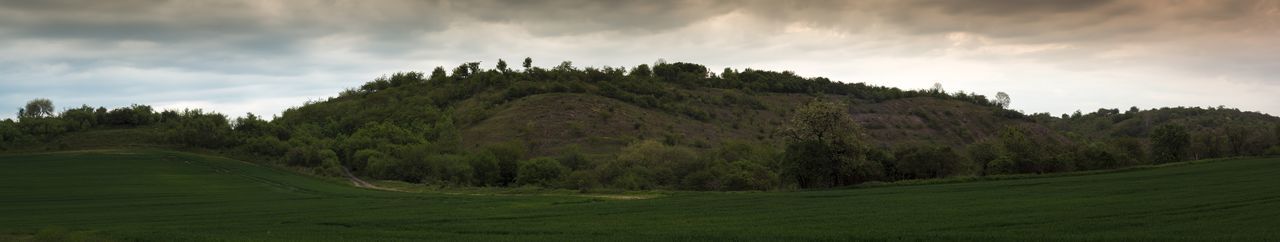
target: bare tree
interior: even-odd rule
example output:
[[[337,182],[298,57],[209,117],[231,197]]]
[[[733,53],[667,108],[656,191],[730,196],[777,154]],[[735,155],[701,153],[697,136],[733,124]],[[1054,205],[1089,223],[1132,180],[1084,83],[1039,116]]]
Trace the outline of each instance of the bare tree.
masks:
[[[1004,92],[998,92],[996,95],[996,100],[995,100],[997,105],[1002,108],[1008,108],[1011,102],[1009,95]]]

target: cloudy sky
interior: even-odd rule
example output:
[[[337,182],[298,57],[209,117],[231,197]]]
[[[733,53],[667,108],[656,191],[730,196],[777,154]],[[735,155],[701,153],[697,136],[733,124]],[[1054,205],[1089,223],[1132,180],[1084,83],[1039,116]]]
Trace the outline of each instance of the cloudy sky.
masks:
[[[552,66],[568,59],[578,66],[632,66],[661,59],[705,64],[717,71],[725,67],[796,71],[800,75],[921,90],[938,81],[949,91],[962,90],[988,95],[1001,91],[1011,94],[1015,110],[1059,113],[1102,108],[1221,105],[1280,115],[1280,1],[1106,1],[1096,0],[1052,1],[622,1],[274,1],[270,0],[218,1],[0,1],[0,111],[0,118],[11,118],[28,99],[50,97],[59,108],[83,105],[115,107],[139,103],[166,109],[201,108],[238,116],[248,112],[270,116],[309,100],[323,99],[384,74],[400,71],[423,71],[473,60],[490,67],[500,58],[511,60],[532,57],[536,66]]]

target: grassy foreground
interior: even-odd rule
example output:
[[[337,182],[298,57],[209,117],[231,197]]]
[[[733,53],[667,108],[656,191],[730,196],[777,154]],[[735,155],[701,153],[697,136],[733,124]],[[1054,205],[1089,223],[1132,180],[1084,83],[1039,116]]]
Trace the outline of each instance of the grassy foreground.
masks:
[[[816,191],[754,193],[676,193],[651,199],[619,200],[564,195],[458,195],[390,192],[355,188],[339,181],[318,179],[224,158],[160,150],[114,150],[0,156],[0,240],[87,238],[114,240],[204,241],[277,240],[306,241],[477,240],[619,241],[720,240],[1109,240],[1280,240],[1280,159],[1242,159],[1103,174],[941,184]]]

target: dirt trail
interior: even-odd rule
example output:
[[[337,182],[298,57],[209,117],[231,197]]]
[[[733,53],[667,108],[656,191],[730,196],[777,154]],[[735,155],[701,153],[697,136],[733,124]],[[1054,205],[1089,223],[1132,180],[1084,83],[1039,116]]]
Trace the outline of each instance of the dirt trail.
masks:
[[[387,188],[380,187],[367,182],[353,175],[347,168],[343,167],[342,171],[344,175],[351,181],[353,185],[357,187],[364,188],[379,190],[392,191],[400,191],[395,189]]]

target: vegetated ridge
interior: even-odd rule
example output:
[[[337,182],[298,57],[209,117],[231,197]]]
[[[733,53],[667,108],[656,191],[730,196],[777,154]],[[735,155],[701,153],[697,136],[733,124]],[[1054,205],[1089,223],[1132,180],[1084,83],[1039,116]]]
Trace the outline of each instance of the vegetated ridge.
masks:
[[[1112,168],[1207,158],[1280,153],[1280,117],[1223,108],[1108,109],[1059,117],[1008,110],[1010,98],[1002,93],[993,99],[975,93],[948,92],[939,85],[922,91],[801,77],[789,72],[725,69],[717,74],[695,63],[660,63],[631,67],[575,67],[569,61],[548,69],[533,66],[527,58],[519,71],[500,61],[494,69],[481,68],[478,62],[464,63],[449,71],[438,67],[430,73],[414,72],[395,73],[344,91],[337,96],[296,107],[269,121],[250,115],[232,121],[220,114],[192,110],[155,112],[145,104],[111,110],[83,106],[55,114],[38,99],[21,111],[19,120],[0,123],[1,148],[19,150],[80,148],[97,144],[152,144],[209,149],[237,157],[295,167],[317,174],[342,176],[344,167],[359,176],[449,186],[536,186],[578,189],[679,189],[712,190],[777,189],[842,186],[864,182],[1017,173],[1043,173]],[[132,141],[83,142],[104,132],[127,132],[119,128],[137,129]],[[802,133],[827,128],[837,132],[815,136]]]

